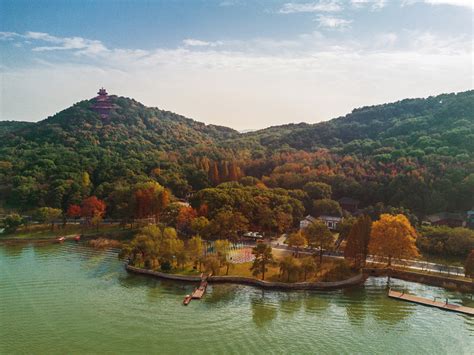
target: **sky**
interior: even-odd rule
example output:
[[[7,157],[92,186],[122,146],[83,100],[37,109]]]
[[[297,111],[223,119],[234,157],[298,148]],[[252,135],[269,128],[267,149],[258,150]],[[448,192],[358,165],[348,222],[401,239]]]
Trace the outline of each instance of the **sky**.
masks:
[[[54,114],[81,100],[92,98],[102,85],[112,94],[134,98],[146,105],[172,111],[203,122],[227,126],[240,130],[254,129],[294,122],[319,122],[343,115],[359,107],[418,97],[473,89],[473,0],[327,0],[309,1],[217,0],[213,1],[183,0],[150,1],[140,0],[28,0],[0,0],[0,120],[38,121]]]

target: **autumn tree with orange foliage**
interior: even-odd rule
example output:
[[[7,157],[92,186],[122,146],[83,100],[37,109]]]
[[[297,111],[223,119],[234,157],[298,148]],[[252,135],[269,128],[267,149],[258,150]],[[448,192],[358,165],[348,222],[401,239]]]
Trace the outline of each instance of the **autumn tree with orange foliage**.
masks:
[[[185,234],[190,234],[192,230],[191,228],[191,224],[193,220],[197,217],[197,213],[195,209],[189,206],[183,206],[182,208],[181,206],[179,213],[177,217],[177,221],[176,225],[178,230]]]
[[[390,266],[392,258],[409,258],[418,257],[419,253],[415,244],[417,233],[405,215],[401,214],[396,215],[382,214],[379,220],[373,223],[372,226],[369,247],[369,252],[372,254],[388,258],[388,266]]]

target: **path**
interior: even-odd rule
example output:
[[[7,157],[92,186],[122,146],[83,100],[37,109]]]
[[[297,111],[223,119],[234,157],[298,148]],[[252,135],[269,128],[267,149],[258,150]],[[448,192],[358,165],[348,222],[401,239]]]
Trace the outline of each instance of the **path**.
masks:
[[[442,302],[436,301],[436,298],[432,300],[400,292],[389,290],[388,296],[397,299],[419,304],[439,308],[445,310],[461,313],[469,315],[474,316],[474,308],[467,307],[448,303],[447,299],[446,302]]]

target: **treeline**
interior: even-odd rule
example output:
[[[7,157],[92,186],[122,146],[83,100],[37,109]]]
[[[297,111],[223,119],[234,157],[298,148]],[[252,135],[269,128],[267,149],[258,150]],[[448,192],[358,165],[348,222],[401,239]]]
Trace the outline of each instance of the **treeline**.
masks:
[[[419,249],[426,253],[435,255],[446,256],[452,256],[465,257],[469,254],[471,250],[474,250],[474,231],[466,228],[450,228],[445,226],[435,227],[427,227],[423,226],[420,231],[420,235],[417,239],[417,245]]]

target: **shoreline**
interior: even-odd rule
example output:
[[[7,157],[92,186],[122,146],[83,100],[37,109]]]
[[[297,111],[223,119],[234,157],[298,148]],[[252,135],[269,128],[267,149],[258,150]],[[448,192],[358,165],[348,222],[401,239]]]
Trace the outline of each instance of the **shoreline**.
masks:
[[[286,290],[332,290],[358,286],[364,283],[368,277],[390,277],[402,280],[435,286],[462,292],[474,292],[474,282],[449,278],[441,276],[420,274],[420,273],[391,269],[382,269],[366,268],[360,274],[344,280],[331,282],[300,282],[290,283],[265,281],[246,277],[234,276],[211,276],[207,281],[211,283],[230,283],[248,285],[265,289]],[[139,268],[125,264],[125,269],[129,272],[168,280],[186,282],[201,282],[200,276],[194,276],[164,273],[162,272]]]
[[[332,282],[297,282],[293,283],[277,282],[273,282],[245,277],[235,276],[212,276],[208,278],[208,283],[230,283],[248,285],[265,289],[286,290],[332,290],[345,288],[359,285],[366,281],[367,276],[363,273],[362,273],[345,280]],[[198,276],[190,276],[175,274],[171,274],[139,268],[125,264],[125,268],[128,272],[170,280],[186,282],[200,282],[201,278]]]

